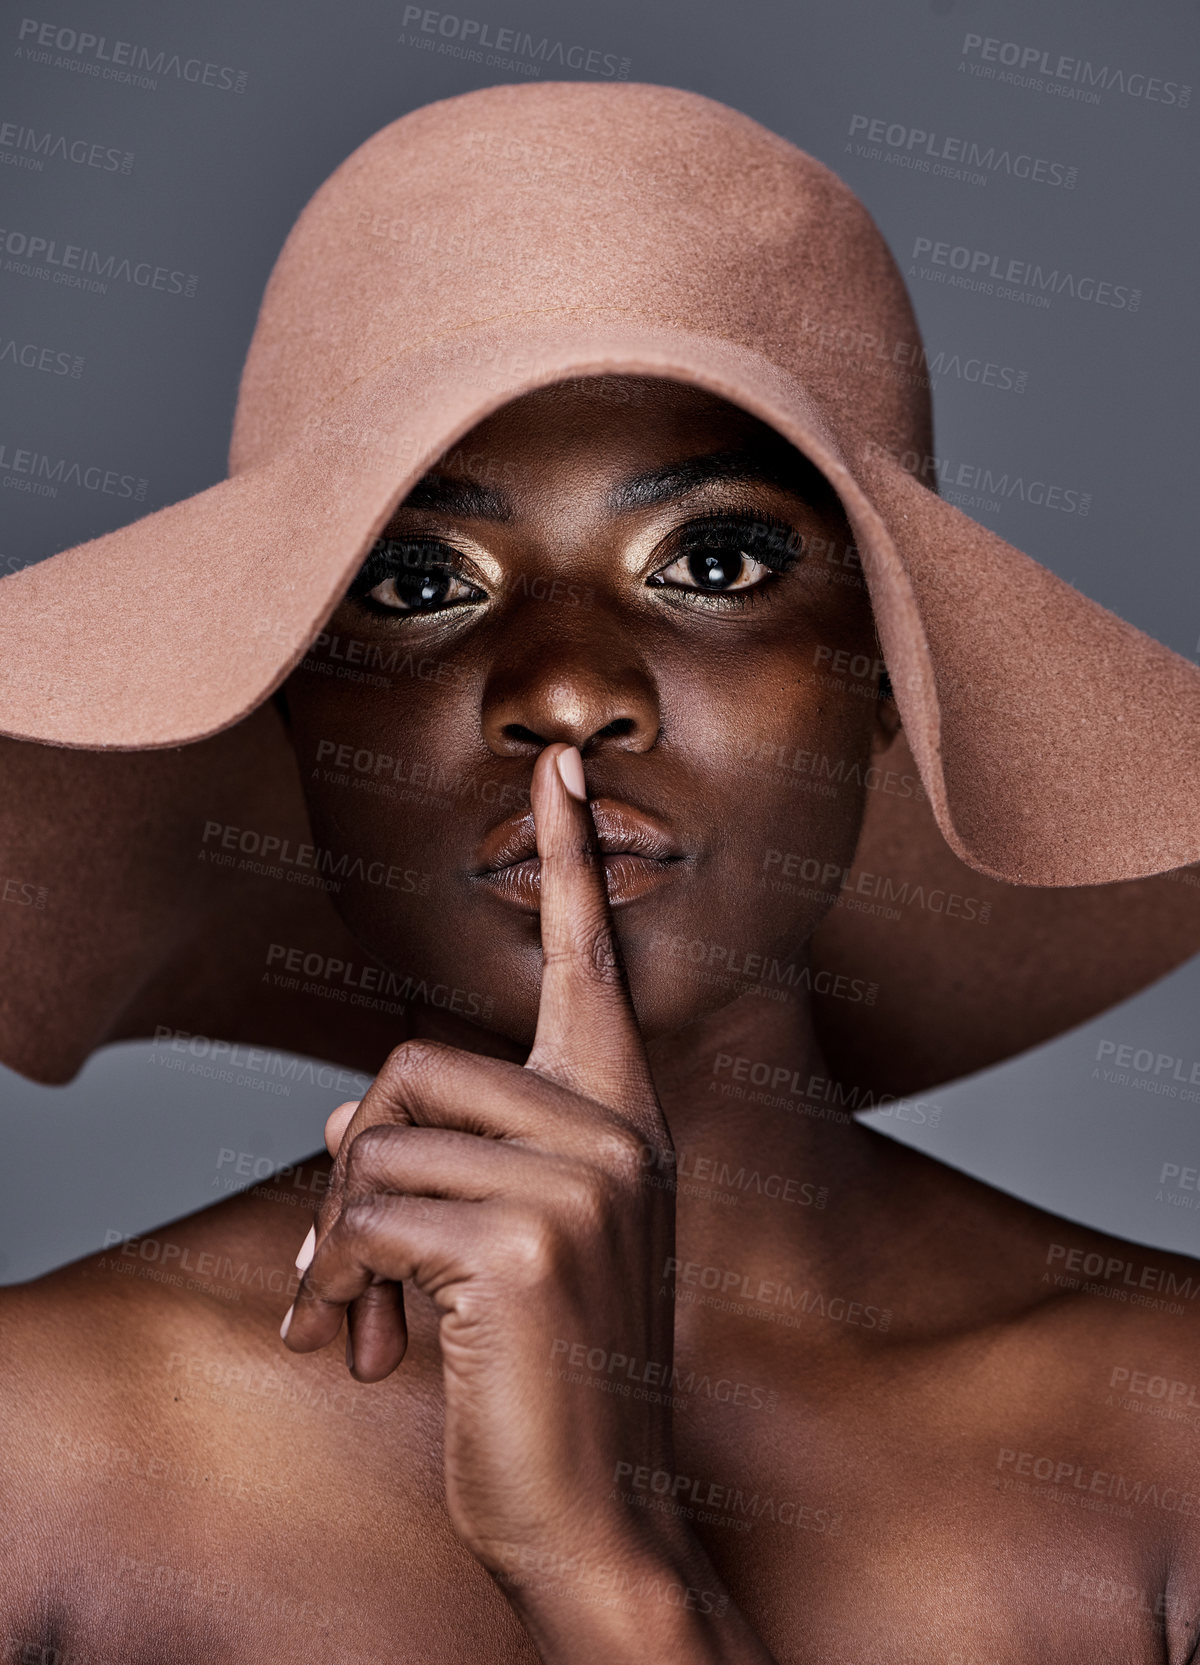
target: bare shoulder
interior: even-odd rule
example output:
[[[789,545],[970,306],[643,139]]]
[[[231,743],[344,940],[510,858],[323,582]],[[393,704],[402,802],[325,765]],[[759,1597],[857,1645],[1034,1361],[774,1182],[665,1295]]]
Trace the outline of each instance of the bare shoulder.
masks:
[[[1023,1362],[1025,1390],[1032,1407],[1029,1438],[1012,1440],[997,1458],[1002,1477],[1013,1485],[1119,1523],[1144,1556],[1164,1569],[1163,1620],[1178,1642],[1193,1646],[1200,1631],[1200,1260],[1095,1231],[1037,1210],[1030,1210],[1023,1235],[1026,1268],[1034,1278],[1034,1299],[1014,1328]]]
[[[109,1288],[90,1259],[25,1283],[0,1287],[0,1420],[6,1433],[0,1471],[0,1510],[8,1528],[0,1537],[0,1585],[4,1592],[3,1614],[10,1635],[53,1638],[58,1617],[56,1587],[64,1543],[71,1539],[78,1521],[79,1471],[72,1455],[100,1406],[122,1406],[120,1335],[130,1336],[138,1327],[121,1321],[130,1314],[132,1292]]]
[[[97,1545],[124,1545],[130,1519],[152,1525],[195,1494],[216,1485],[236,1466],[222,1451],[228,1419],[217,1404],[194,1393],[196,1378],[215,1360],[231,1375],[234,1360],[246,1375],[259,1352],[269,1362],[287,1295],[286,1271],[238,1240],[236,1203],[223,1202],[125,1244],[115,1245],[24,1283],[0,1287],[0,1414],[6,1434],[0,1473],[0,1508],[10,1530],[0,1535],[0,1584],[11,1635],[51,1636],[55,1601],[71,1609],[79,1580],[69,1570],[74,1559],[98,1567]]]
[[[388,1636],[437,1628],[469,1582],[491,1620],[510,1625],[488,1580],[455,1537],[443,1501],[440,1382],[435,1329],[417,1317],[406,1367],[378,1385],[359,1385],[349,1376],[340,1346],[294,1357],[279,1343],[279,1322],[295,1288],[293,1257],[307,1224],[289,1207],[277,1227],[271,1200],[243,1195],[22,1285],[0,1289],[0,1413],[8,1432],[0,1488],[0,1619],[33,1657],[94,1658],[379,1658],[388,1656]],[[361,1545],[387,1544],[389,1560],[360,1560]],[[392,1555],[409,1571],[406,1580],[382,1574]],[[273,1615],[266,1643],[250,1615]],[[367,1652],[354,1652],[363,1625]]]

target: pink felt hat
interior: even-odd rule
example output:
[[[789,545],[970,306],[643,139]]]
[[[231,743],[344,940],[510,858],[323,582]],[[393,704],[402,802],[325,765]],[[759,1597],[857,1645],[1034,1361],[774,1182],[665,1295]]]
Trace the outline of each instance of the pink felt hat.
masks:
[[[64,1079],[103,1041],[169,1025],[376,1064],[396,1024],[335,1012],[317,1023],[261,984],[263,936],[347,948],[347,933],[321,892],[196,869],[197,818],[305,832],[299,783],[270,695],[304,656],[399,502],[441,454],[496,408],[542,385],[598,374],[664,376],[712,391],[766,421],[821,469],[840,499],[855,539],[906,738],[887,766],[912,790],[872,791],[856,866],[914,892],[971,897],[969,916],[923,901],[896,919],[840,905],[817,937],[818,962],[875,980],[883,991],[868,1021],[823,1004],[826,1049],[845,1078],[908,1092],[994,1060],[1083,1019],[1176,964],[1200,944],[1200,887],[1184,869],[1200,859],[1200,672],[941,500],[919,474],[932,446],[928,386],[888,365],[920,362],[920,338],[901,276],[865,208],[827,168],[745,116],[691,92],[640,84],[541,83],[489,88],[425,106],[376,133],[338,168],[305,207],[272,271],[242,377],[227,481],[0,580],[0,731],[9,783],[1,816],[9,871],[45,893],[46,906],[6,909],[0,923],[21,973],[5,998],[0,1057],[42,1080]]]

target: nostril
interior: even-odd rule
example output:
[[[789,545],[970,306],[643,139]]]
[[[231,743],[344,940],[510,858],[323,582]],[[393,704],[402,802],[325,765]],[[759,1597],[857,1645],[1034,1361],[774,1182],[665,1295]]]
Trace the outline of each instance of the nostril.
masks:
[[[523,744],[530,744],[542,748],[546,743],[544,738],[525,726],[515,723],[509,723],[504,725],[501,732],[506,739]]]
[[[634,732],[637,724],[633,718],[627,718],[616,719],[595,732],[591,738],[593,742],[609,738],[623,738]]]

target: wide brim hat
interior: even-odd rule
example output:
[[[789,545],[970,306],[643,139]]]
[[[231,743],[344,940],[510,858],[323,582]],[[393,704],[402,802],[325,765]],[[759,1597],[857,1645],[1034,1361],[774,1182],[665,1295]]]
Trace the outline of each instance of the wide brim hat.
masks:
[[[667,377],[713,392],[768,423],[815,464],[838,495],[853,536],[904,731],[872,780],[856,865],[815,941],[816,970],[845,971],[877,991],[868,1007],[817,998],[830,1073],[867,1091],[916,1092],[1039,1042],[1129,994],[1200,947],[1200,738],[1200,671],[943,501],[930,484],[931,419],[920,338],[901,276],[867,210],[827,168],[745,116],[691,92],[639,84],[542,83],[488,88],[423,107],[370,137],[318,190],[293,228],[269,280],[241,381],[226,481],[0,580],[0,720],[5,868],[25,899],[0,912],[8,963],[0,1059],[41,1081],[67,1080],[98,1044],[167,1028],[304,1051],[370,1069],[400,1036],[394,1015],[306,1007],[263,977],[265,944],[361,956],[322,890],[197,860],[208,822],[305,839],[303,793],[272,694],[311,648],[372,544],[419,476],[493,410],[538,387],[598,375]]]

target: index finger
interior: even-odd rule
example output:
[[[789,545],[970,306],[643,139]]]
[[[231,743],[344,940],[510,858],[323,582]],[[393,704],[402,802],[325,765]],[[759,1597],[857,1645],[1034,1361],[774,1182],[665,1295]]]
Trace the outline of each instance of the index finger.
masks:
[[[544,747],[534,766],[531,795],[540,869],[540,925],[543,963],[537,1030],[527,1066],[599,1101],[618,1106],[653,1089],[648,1062],[630,996],[608,900],[602,856],[587,799],[582,760],[576,747],[559,744]]]

